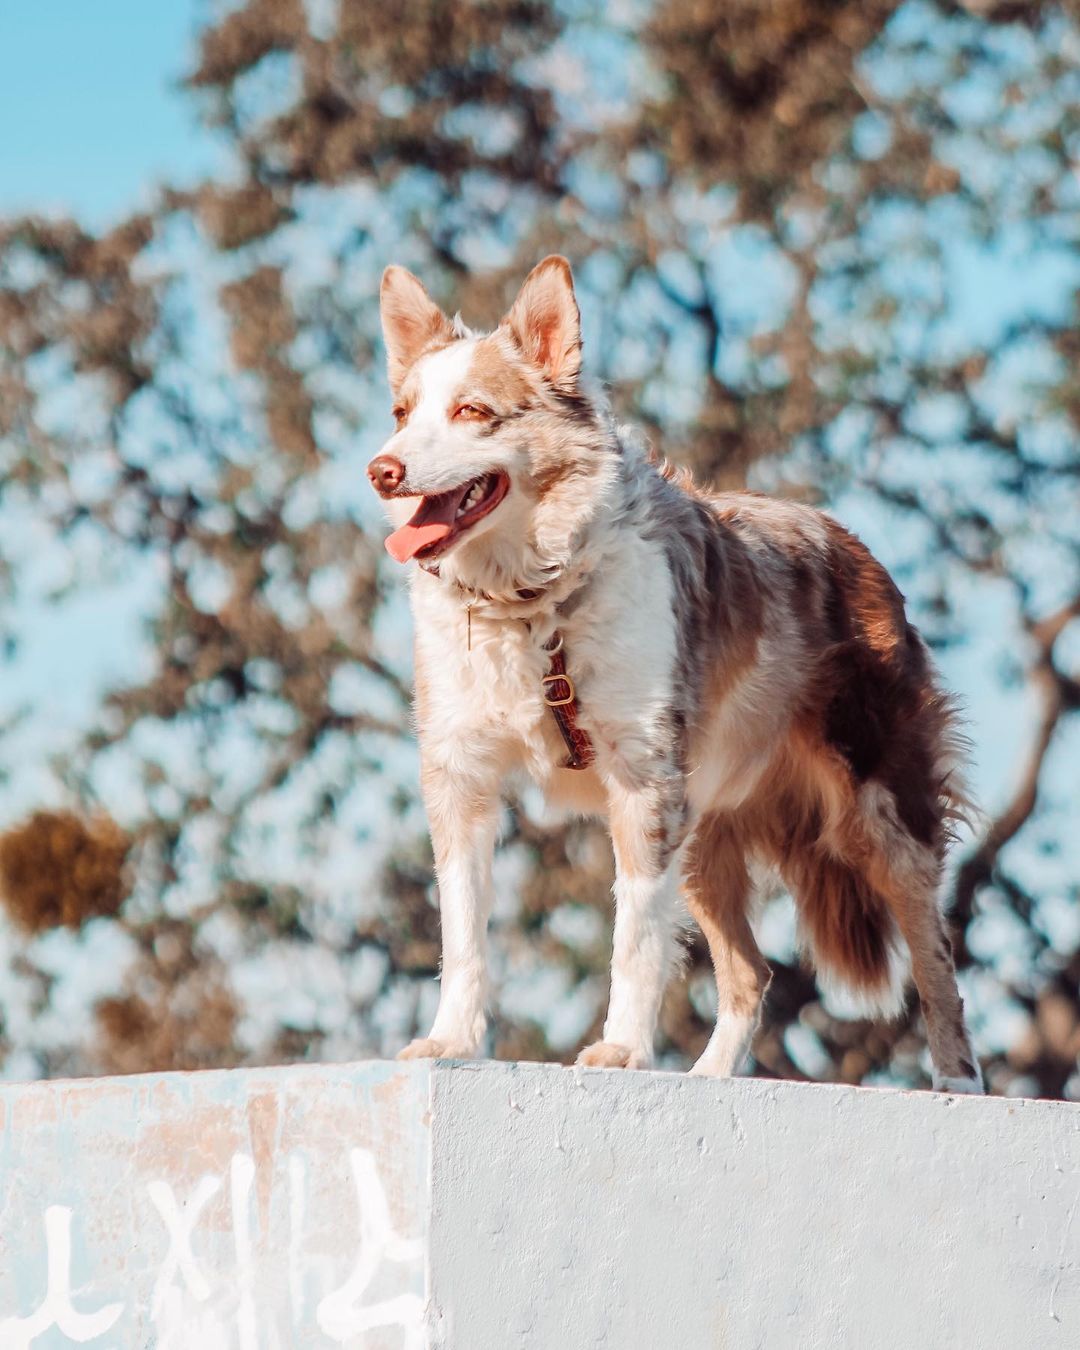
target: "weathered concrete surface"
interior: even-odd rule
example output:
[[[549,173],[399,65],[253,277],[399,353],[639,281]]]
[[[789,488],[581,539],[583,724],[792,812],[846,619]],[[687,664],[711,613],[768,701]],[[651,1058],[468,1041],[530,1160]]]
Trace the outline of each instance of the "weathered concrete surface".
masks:
[[[438,1072],[433,1085],[430,1311],[435,1344],[465,1350],[487,1347],[621,1347],[744,1350],[1031,1350],[1080,1344],[1080,1106],[743,1080],[712,1081],[664,1075],[459,1066]]]
[[[427,1205],[429,1072],[426,1066],[365,1065],[186,1074],[6,1086],[0,1100],[0,1350],[47,1350],[79,1344],[115,1350],[153,1346],[175,1350],[271,1350],[344,1345],[415,1350],[421,1347]]]
[[[845,1350],[1080,1347],[1080,1106],[519,1065],[365,1064],[8,1086],[0,1090],[0,1350],[44,1350],[84,1343],[100,1350],[275,1350],[342,1345],[359,1350],[570,1350],[601,1345],[626,1350]]]

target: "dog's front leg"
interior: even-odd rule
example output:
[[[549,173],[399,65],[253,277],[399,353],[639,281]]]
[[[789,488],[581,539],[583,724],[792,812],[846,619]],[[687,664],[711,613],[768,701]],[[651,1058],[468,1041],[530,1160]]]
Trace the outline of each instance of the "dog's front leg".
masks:
[[[655,1027],[663,994],[676,962],[678,871],[675,859],[685,826],[681,788],[675,782],[630,791],[618,786],[609,791],[609,819],[616,861],[615,914],[610,1000],[602,1040],[583,1049],[577,1063],[597,1067],[645,1068],[652,1062]]]
[[[425,757],[422,769],[422,789],[429,820],[437,874],[442,933],[442,969],[439,1004],[429,1037],[413,1040],[397,1058],[472,1058],[479,1048],[486,1028],[487,970],[486,929],[492,901],[492,861],[497,827],[499,782],[494,774],[468,768],[468,755],[433,762]]]

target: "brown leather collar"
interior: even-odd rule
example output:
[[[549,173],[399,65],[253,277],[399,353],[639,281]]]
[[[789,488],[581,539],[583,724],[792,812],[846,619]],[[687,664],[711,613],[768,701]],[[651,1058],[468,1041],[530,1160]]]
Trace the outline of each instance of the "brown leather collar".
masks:
[[[543,648],[551,657],[548,672],[541,680],[543,700],[551,710],[568,752],[564,767],[575,770],[587,769],[595,760],[595,750],[589,733],[578,725],[578,706],[575,686],[566,668],[562,633],[556,630]],[[536,599],[542,591],[530,589],[519,589],[516,594],[521,601]],[[421,561],[420,566],[431,575],[441,579],[438,564],[425,565]],[[468,623],[468,644],[471,650],[471,617],[472,603],[467,607]],[[466,590],[460,583],[455,583],[459,590]]]
[[[563,636],[557,629],[544,647],[551,657],[548,673],[541,680],[544,701],[551,710],[568,751],[564,767],[578,771],[589,767],[595,759],[595,750],[589,734],[577,724],[578,709],[575,686],[566,669]]]

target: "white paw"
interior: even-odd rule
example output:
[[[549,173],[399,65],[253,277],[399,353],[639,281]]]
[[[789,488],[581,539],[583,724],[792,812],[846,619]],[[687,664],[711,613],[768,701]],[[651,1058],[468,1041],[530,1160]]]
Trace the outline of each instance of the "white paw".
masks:
[[[940,1077],[934,1073],[932,1081],[933,1091],[956,1095],[983,1095],[985,1090],[981,1075],[975,1078],[963,1077]]]
[[[589,1067],[643,1069],[647,1067],[649,1061],[647,1056],[634,1052],[629,1046],[603,1041],[598,1041],[584,1048],[577,1057],[576,1065]]]
[[[688,1071],[689,1076],[722,1077],[734,1077],[737,1069],[728,1061],[709,1057],[707,1054],[703,1054]]]
[[[475,1051],[464,1046],[456,1046],[448,1042],[432,1038],[419,1038],[413,1040],[396,1055],[397,1060],[431,1059],[471,1059]]]
[[[722,1011],[719,1015],[708,1043],[689,1073],[694,1076],[729,1077],[736,1075],[745,1064],[747,1056],[758,1021],[757,1015],[743,1015]]]

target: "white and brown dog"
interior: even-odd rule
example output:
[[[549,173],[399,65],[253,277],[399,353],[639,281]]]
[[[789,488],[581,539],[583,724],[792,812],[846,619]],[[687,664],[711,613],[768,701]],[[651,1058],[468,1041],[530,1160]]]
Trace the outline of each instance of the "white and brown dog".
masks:
[[[950,823],[963,806],[955,716],[893,582],[859,541],[814,508],[746,493],[709,494],[631,447],[580,388],[580,319],[567,261],[551,256],[532,270],[508,316],[490,335],[476,335],[445,316],[410,272],[391,266],[382,277],[381,306],[397,429],[367,469],[396,526],[386,546],[398,562],[418,561],[411,580],[423,794],[433,839],[442,918],[443,966],[439,1007],[429,1036],[406,1047],[403,1057],[474,1056],[485,1031],[486,929],[492,898],[492,860],[501,790],[511,775],[524,772],[558,805],[607,819],[617,864],[611,993],[602,1040],[581,1051],[579,1064],[636,1068],[650,1064],[659,1003],[678,957],[679,891],[709,942],[717,981],[718,1022],[693,1073],[729,1076],[740,1066],[758,1022],[769,973],[749,925],[752,864],[775,868],[795,898],[802,936],[818,968],[884,1014],[900,1004],[908,964],[921,996],[937,1088],[980,1092],[981,1077],[968,1038],[938,894]]]

